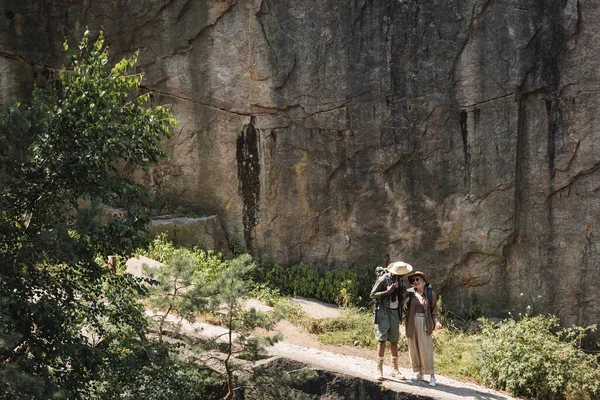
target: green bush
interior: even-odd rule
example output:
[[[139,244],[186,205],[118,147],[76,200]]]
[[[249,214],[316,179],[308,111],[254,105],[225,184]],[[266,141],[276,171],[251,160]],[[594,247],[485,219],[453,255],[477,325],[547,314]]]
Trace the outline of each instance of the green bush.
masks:
[[[167,264],[175,258],[193,258],[195,265],[195,271],[193,279],[193,283],[202,283],[204,284],[213,282],[216,278],[219,272],[226,268],[226,261],[224,257],[221,253],[211,250],[206,251],[195,247],[191,249],[177,247],[173,243],[168,240],[167,235],[163,233],[157,236],[150,244],[147,250],[143,249],[137,249],[136,255],[142,255],[165,264]]]
[[[162,263],[165,263],[177,251],[177,247],[173,243],[168,240],[166,233],[162,233],[157,236],[149,245],[147,249],[138,249],[136,252],[136,256],[142,255]]]
[[[278,289],[282,295],[311,297],[345,306],[367,305],[370,301],[369,296],[371,287],[375,280],[375,266],[364,266],[351,270],[338,269],[322,272],[313,264],[302,263],[286,267],[275,264],[264,263],[255,271],[254,280],[259,283],[265,283],[269,286]]]
[[[289,298],[279,297],[275,302],[273,306],[274,310],[273,318],[277,321],[283,319],[285,319],[293,324],[301,326],[305,326],[307,322],[310,318],[307,313],[303,311],[302,307],[298,304],[294,304],[290,302]]]
[[[279,288],[273,288],[269,286],[265,283],[255,283],[251,291],[251,296],[262,302],[268,306],[274,307],[281,298],[281,294]]]
[[[596,327],[560,329],[558,319],[553,316],[548,317],[538,316],[534,317],[526,316],[519,320],[510,319],[497,324],[483,320],[482,341],[478,359],[482,381],[485,385],[507,391],[516,396],[544,399],[593,399],[600,397],[600,366],[596,357],[582,351],[578,344],[585,332]]]
[[[319,272],[316,265],[302,263],[289,267],[289,272],[286,280],[290,282],[293,295],[298,296],[313,297],[319,285]]]

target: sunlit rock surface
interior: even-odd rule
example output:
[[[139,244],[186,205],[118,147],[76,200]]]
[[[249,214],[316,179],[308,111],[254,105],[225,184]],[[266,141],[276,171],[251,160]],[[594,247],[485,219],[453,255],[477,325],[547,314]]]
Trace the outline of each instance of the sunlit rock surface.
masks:
[[[34,84],[50,81],[65,60],[60,47],[65,36],[74,44],[87,26],[94,31],[104,27],[113,58],[130,55],[139,48],[139,71],[144,73],[144,90],[152,92],[155,103],[170,103],[180,123],[166,149],[172,157],[146,175],[134,175],[154,190],[170,193],[179,204],[219,216],[227,233],[254,254],[286,265],[304,260],[329,268],[403,260],[428,273],[445,303],[457,312],[482,309],[500,314],[532,305],[535,309],[558,313],[566,323],[588,323],[600,320],[600,303],[593,299],[600,290],[600,273],[596,227],[599,215],[600,161],[598,37],[599,5],[592,1],[475,0],[453,1],[446,0],[202,1],[178,0],[113,2],[48,0],[2,0],[0,31],[0,105],[29,92]]]

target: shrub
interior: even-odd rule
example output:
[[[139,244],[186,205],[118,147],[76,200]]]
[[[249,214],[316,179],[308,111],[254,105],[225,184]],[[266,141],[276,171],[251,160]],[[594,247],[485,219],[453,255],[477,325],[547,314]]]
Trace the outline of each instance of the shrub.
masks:
[[[345,306],[365,305],[370,302],[369,295],[371,287],[375,280],[374,267],[359,267],[354,270],[339,269],[322,272],[313,264],[301,263],[287,267],[282,267],[276,264],[272,265],[264,262],[255,272],[253,278],[256,282],[265,283],[269,286],[279,289],[280,293],[285,295],[311,297]]]
[[[139,249],[136,252],[137,256],[142,255],[167,265],[174,258],[192,258],[195,265],[195,270],[193,278],[193,283],[202,283],[204,284],[213,282],[216,278],[219,272],[226,268],[226,261],[224,257],[221,253],[211,250],[205,251],[196,247],[190,249],[176,247],[168,238],[164,233],[157,236],[150,244],[147,250]]]
[[[496,324],[484,320],[482,328],[482,343],[478,357],[482,382],[486,385],[507,391],[516,396],[545,399],[588,399],[597,398],[600,394],[600,367],[597,359],[592,355],[584,353],[576,344],[585,332],[596,327],[560,329],[558,319],[553,316],[548,317],[538,316],[534,317],[526,316],[519,320],[512,319]]]
[[[317,268],[314,264],[309,264],[301,263],[290,267],[286,280],[290,282],[293,295],[297,296],[314,297],[318,287],[319,287],[319,272]]]
[[[251,296],[262,302],[268,306],[274,307],[281,298],[281,294],[279,288],[273,288],[269,286],[265,283],[254,283],[251,292]]]
[[[149,245],[147,249],[139,249],[135,252],[137,256],[143,255],[159,262],[164,263],[176,252],[177,248],[173,243],[168,240],[166,233],[159,234]]]
[[[274,310],[273,318],[277,321],[283,319],[285,319],[290,322],[296,325],[305,326],[310,319],[307,313],[303,311],[302,307],[300,305],[290,302],[289,298],[280,297],[280,298],[276,300],[273,306]]]

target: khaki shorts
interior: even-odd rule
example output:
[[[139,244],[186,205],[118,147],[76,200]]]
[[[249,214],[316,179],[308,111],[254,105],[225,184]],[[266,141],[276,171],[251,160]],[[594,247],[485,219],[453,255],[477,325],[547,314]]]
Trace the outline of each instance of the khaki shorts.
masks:
[[[399,309],[391,309],[384,307],[378,310],[377,319],[377,324],[375,324],[375,338],[380,341],[398,342],[400,333],[399,330],[400,321],[399,314]]]

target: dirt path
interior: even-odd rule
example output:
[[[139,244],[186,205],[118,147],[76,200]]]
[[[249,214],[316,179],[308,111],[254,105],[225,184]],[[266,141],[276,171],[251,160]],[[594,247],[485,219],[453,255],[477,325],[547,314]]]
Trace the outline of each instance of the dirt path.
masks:
[[[294,359],[319,368],[342,374],[358,377],[372,381],[376,367],[375,358],[375,349],[370,350],[361,347],[326,345],[319,342],[318,337],[303,330],[286,321],[281,321],[276,326],[275,330],[283,333],[283,341],[270,348],[270,354]],[[508,395],[467,382],[460,381],[436,374],[437,387],[430,387],[426,381],[415,382],[408,380],[387,379],[383,381],[381,385],[400,394],[404,393],[419,396],[425,398],[445,400],[466,399],[480,400],[513,399]],[[339,311],[333,311],[334,306],[309,299],[294,299],[310,317],[317,318],[340,316]],[[411,376],[410,363],[406,353],[400,353],[401,372],[407,377]],[[388,356],[384,370],[384,376],[388,377],[391,369]]]
[[[346,356],[357,357],[369,360],[375,360],[375,349],[367,349],[363,347],[353,346],[332,345],[324,344],[319,341],[318,336],[307,332],[287,321],[283,320],[276,324],[274,331],[283,333],[283,342],[297,346],[305,347],[340,355]],[[399,365],[409,367],[410,363],[407,353],[399,353]],[[373,362],[373,374],[375,370],[375,365]]]
[[[276,327],[276,331],[282,332],[284,339],[267,350],[272,357],[282,357],[298,361],[317,369],[328,371],[338,374],[363,379],[374,382],[374,373],[376,368],[374,351],[358,347],[325,345],[319,342],[317,336],[306,332],[285,321],[280,321]],[[387,378],[381,384],[382,388],[396,392],[399,398],[411,398],[445,400],[469,399],[474,400],[514,400],[510,396],[471,383],[459,381],[440,375],[436,374],[437,386],[431,388],[425,380],[417,382]],[[226,333],[225,328],[200,322],[192,323],[169,315],[167,321],[180,326],[182,333],[206,337],[216,337]],[[303,305],[303,309],[313,316],[333,313],[330,305],[323,305],[316,303]],[[411,372],[408,368],[408,359],[406,354],[401,355],[401,372],[408,378]],[[387,359],[384,369],[384,376],[389,377],[390,370],[389,361]],[[146,310],[149,316],[153,315],[152,311]],[[327,307],[326,311],[320,307]]]
[[[271,355],[293,359],[304,363],[310,366],[334,372],[340,374],[348,375],[372,381],[375,368],[375,362],[371,360],[360,357],[344,355],[323,350],[295,345],[283,341],[273,346],[270,350]],[[512,399],[508,395],[469,383],[459,381],[436,374],[437,382],[437,387],[430,387],[426,381],[415,382],[408,380],[400,380],[388,378],[381,382],[382,386],[401,395],[407,395],[418,396],[423,399],[456,400],[461,399],[484,400],[491,400]],[[384,375],[389,378],[390,366],[385,366]],[[408,368],[400,368],[407,377],[410,372]]]

